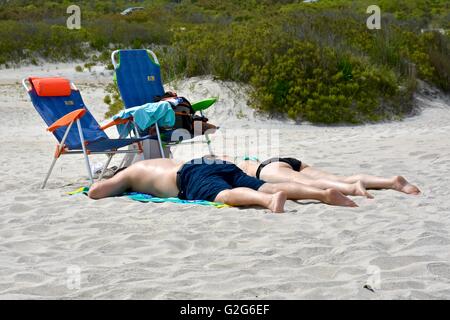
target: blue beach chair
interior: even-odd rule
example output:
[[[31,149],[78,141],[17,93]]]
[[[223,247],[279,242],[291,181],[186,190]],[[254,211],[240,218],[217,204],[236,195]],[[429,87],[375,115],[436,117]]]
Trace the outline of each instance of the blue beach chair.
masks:
[[[154,52],[150,50],[139,49],[135,50],[117,50],[112,53],[111,57],[115,72],[115,77],[125,108],[130,108],[154,102],[157,97],[162,97],[165,93],[161,76],[160,64]],[[203,110],[205,110],[215,103],[216,98],[208,99],[192,104],[193,111],[200,113],[203,117]],[[180,143],[179,141],[172,141],[169,139],[161,139],[162,134],[157,124],[155,126],[157,138],[159,145],[161,157],[164,157],[163,146],[162,140],[167,144],[172,145]],[[211,143],[208,133],[205,133],[205,138],[210,154],[213,154]],[[168,131],[165,137],[170,137],[172,131]]]
[[[63,78],[31,78],[23,79],[22,83],[28,93],[35,108],[48,126],[47,131],[52,132],[59,143],[56,148],[53,160],[41,188],[44,188],[57,160],[61,155],[72,154],[84,154],[86,167],[91,183],[93,183],[93,179],[89,161],[89,154],[108,154],[108,160],[99,178],[102,178],[114,154],[123,153],[138,153],[142,152],[142,147],[140,142],[148,137],[110,139],[103,130],[113,125],[130,123],[131,119],[120,119],[101,128],[95,119],[84,104],[80,92],[73,83]],[[138,149],[132,150],[117,150],[133,144],[137,144]]]

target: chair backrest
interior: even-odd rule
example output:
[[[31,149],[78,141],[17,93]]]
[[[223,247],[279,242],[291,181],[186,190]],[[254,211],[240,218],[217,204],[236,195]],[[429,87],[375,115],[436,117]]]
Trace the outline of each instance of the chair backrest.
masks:
[[[81,125],[85,141],[91,142],[109,138],[101,129],[98,123],[86,107],[79,91],[73,84],[62,78],[29,78],[28,81],[31,85],[29,88],[26,84],[26,78],[23,83],[29,93],[32,103],[47,125],[49,126],[62,117],[71,112],[82,108],[86,109],[86,113],[80,120]],[[71,150],[79,150],[81,147],[81,142],[76,123],[70,130],[65,142],[65,145]],[[53,133],[58,141],[61,142],[67,127],[61,127],[54,131]],[[62,84],[59,89],[50,84],[55,80]],[[63,84],[65,80],[69,83],[69,88]],[[45,86],[48,82],[49,85]]]
[[[154,53],[149,50],[120,50],[112,54],[113,64],[115,65],[116,79],[120,94],[125,105],[125,108],[129,108],[143,105],[147,103],[154,103],[157,96],[163,96],[165,92],[162,81],[160,66]],[[116,64],[114,56],[117,52],[119,56],[119,63]],[[150,53],[154,58],[153,60],[149,55]]]

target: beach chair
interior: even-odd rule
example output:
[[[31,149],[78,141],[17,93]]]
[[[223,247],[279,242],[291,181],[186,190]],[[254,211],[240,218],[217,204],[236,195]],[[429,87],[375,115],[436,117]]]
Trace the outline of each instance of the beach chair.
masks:
[[[132,50],[117,50],[112,53],[111,57],[115,72],[115,79],[119,89],[125,108],[130,108],[154,102],[157,97],[162,97],[165,93],[161,76],[160,64],[154,52],[150,50],[140,49]],[[163,143],[170,145],[178,144],[183,142],[169,140],[172,131],[165,132],[166,139],[161,139],[162,135],[157,124],[155,126],[161,157],[164,158]],[[193,111],[200,113],[203,117],[203,110],[205,110],[215,103],[216,98],[208,99],[192,104]],[[210,155],[214,155],[208,133],[205,133],[205,143],[207,143]]]
[[[138,153],[142,152],[141,140],[148,139],[148,136],[144,137],[132,138],[119,137],[119,139],[110,139],[104,131],[106,128],[114,125],[131,123],[132,119],[120,119],[101,128],[97,122],[85,105],[82,99],[80,92],[72,82],[63,78],[41,78],[32,77],[23,79],[22,83],[28,93],[35,108],[48,126],[47,131],[53,133],[58,142],[52,163],[41,187],[45,188],[48,179],[58,158],[62,155],[75,154],[83,154],[86,166],[91,183],[93,183],[93,178],[89,161],[89,154],[104,154],[108,155],[108,160],[99,177],[102,178],[113,156],[120,153]],[[137,149],[131,150],[119,150],[119,149],[133,144],[137,144]]]

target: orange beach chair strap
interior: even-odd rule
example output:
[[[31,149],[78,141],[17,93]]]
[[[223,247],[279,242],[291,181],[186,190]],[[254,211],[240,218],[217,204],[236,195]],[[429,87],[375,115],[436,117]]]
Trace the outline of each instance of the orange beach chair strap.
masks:
[[[62,117],[56,121],[50,126],[47,129],[47,131],[52,132],[61,127],[66,126],[80,118],[86,113],[86,109],[82,108],[84,109],[79,109],[71,112]]]

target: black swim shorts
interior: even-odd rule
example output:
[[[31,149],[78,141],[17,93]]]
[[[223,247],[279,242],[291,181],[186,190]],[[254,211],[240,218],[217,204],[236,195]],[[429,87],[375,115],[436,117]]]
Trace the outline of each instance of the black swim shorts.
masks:
[[[256,172],[256,178],[260,179],[260,174],[262,169],[266,166],[271,163],[277,162],[281,162],[286,163],[290,165],[294,171],[300,171],[302,163],[301,161],[295,158],[283,158],[275,157],[264,161],[260,164]]]
[[[179,199],[214,201],[218,194],[222,191],[235,188],[242,187],[258,190],[265,182],[247,175],[234,164],[220,160],[206,160],[203,158],[199,159],[195,159],[183,165],[177,174],[177,184],[179,191]]]

